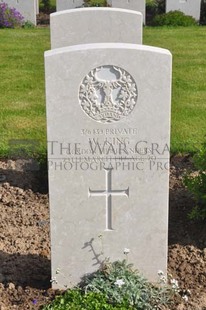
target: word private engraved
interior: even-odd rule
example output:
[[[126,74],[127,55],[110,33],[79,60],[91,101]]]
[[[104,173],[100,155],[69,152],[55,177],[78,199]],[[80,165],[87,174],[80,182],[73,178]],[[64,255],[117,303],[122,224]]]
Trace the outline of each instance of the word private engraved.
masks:
[[[111,65],[106,65],[104,66],[98,67],[89,72],[89,73],[83,80],[80,86],[79,91],[79,101],[82,109],[89,117],[98,122],[105,123],[109,123],[116,122],[129,115],[133,110],[136,104],[138,95],[137,86],[132,76],[125,70],[119,67]]]
[[[89,187],[89,197],[98,197],[105,196],[106,198],[106,229],[104,230],[108,231],[113,230],[112,225],[112,196],[125,196],[129,197],[129,186],[127,189],[121,190],[113,190],[112,187],[112,168],[104,168],[104,169],[106,173],[106,188],[102,190],[91,190]]]

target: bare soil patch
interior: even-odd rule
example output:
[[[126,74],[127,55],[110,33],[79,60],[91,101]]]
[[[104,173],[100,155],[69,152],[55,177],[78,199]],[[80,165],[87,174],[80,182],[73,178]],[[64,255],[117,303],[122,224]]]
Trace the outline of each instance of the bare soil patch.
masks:
[[[0,163],[0,309],[4,310],[17,309],[21,310],[30,309],[40,309],[44,305],[54,298],[58,291],[53,291],[50,287],[50,263],[49,216],[49,208],[48,193],[44,193],[46,187],[42,180],[38,180],[38,172],[28,171],[24,162],[8,160],[2,160]],[[192,197],[187,191],[182,184],[182,177],[186,170],[193,167],[192,166],[190,157],[181,157],[175,156],[171,160],[170,195],[169,234],[169,248],[168,271],[179,283],[182,290],[191,290],[191,295],[187,303],[182,302],[178,305],[173,306],[170,310],[206,310],[206,223],[196,223],[188,219],[187,215],[194,204]]]

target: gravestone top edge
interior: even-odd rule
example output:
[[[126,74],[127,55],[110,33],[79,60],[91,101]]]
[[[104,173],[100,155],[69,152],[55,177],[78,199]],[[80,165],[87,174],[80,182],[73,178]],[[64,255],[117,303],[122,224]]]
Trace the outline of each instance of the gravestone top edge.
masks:
[[[172,57],[172,55],[170,51],[169,50],[157,47],[150,46],[138,44],[124,43],[93,43],[89,44],[86,44],[76,45],[58,48],[46,51],[45,52],[44,54],[46,57],[64,53],[67,52],[71,52],[88,50],[97,49],[117,49],[115,50],[128,49],[138,50],[140,51],[156,53],[161,54],[159,53],[164,54]]]
[[[114,11],[123,13],[127,13],[137,15],[142,16],[144,15],[140,12],[133,10],[119,8],[105,7],[91,7],[89,8],[81,8],[69,9],[52,13],[51,15],[50,13],[50,18],[55,17],[59,15],[71,14],[76,13],[86,12],[91,11],[89,12],[106,11],[110,11],[108,12]]]

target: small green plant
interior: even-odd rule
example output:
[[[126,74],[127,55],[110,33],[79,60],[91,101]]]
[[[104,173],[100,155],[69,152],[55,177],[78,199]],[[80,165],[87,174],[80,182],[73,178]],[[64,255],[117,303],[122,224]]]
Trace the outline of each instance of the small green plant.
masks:
[[[85,6],[92,7],[107,7],[108,5],[107,0],[84,0]]]
[[[35,28],[34,24],[32,22],[28,21],[26,21],[23,26],[23,28],[27,29],[31,29]]]
[[[161,306],[170,304],[174,298],[177,291],[177,284],[174,288],[174,283],[170,287],[166,285],[166,279],[161,272],[159,285],[156,286],[148,282],[138,271],[134,270],[132,265],[127,263],[127,260],[123,260],[122,262],[118,261],[112,263],[106,262],[102,269],[96,272],[93,276],[86,279],[85,285],[85,293],[92,292],[102,293],[107,298],[108,302],[114,305],[119,304],[126,304],[131,307],[131,309],[143,310],[147,309],[148,310],[160,309]]]
[[[155,285],[147,281],[138,271],[134,270],[132,264],[128,264],[127,261],[130,250],[125,248],[124,253],[126,255],[126,259],[122,261],[117,261],[112,263],[107,260],[103,263],[100,270],[84,278],[77,288],[67,290],[67,291],[61,295],[56,297],[54,301],[49,305],[45,306],[42,310],[64,310],[68,309],[73,310],[155,310],[153,309],[161,310],[176,302],[180,301],[181,297],[179,293],[179,287],[178,282],[169,275],[168,280],[162,271],[158,271],[159,282]],[[186,293],[182,297],[184,301],[188,302],[188,297]],[[50,281],[58,283],[55,277]],[[57,275],[61,270],[57,270]]]
[[[103,294],[94,292],[89,292],[88,294],[84,294],[81,290],[76,288],[71,290],[66,291],[63,295],[56,297],[56,299],[49,305],[48,305],[42,309],[45,310],[67,310],[65,309],[72,310],[122,310],[133,309],[126,305],[120,305],[112,306],[114,305],[108,303],[106,298]]]
[[[171,11],[169,12],[164,14],[158,15],[153,19],[153,25],[156,26],[190,26],[197,25],[197,23],[195,19],[191,16],[185,15],[183,12],[179,11]]]
[[[206,218],[206,140],[202,145],[202,146],[198,152],[193,158],[194,163],[195,167],[198,171],[195,175],[189,173],[185,176],[183,181],[185,185],[188,189],[194,196],[196,203],[195,207],[192,210],[189,215],[190,220],[191,219],[200,220],[205,220]]]

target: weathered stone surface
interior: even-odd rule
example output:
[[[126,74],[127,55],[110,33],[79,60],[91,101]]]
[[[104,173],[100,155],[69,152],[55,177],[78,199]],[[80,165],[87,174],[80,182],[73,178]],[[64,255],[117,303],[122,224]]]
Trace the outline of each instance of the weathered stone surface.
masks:
[[[104,8],[82,8],[84,9],[62,11],[52,14],[50,19],[51,27],[51,45],[52,49],[62,47],[73,45],[81,44],[109,42],[114,43],[129,43],[142,44],[142,17],[141,13],[122,9]]]
[[[72,9],[79,8],[83,7],[84,3],[84,0],[56,0],[56,7],[57,11],[60,11]]]
[[[112,7],[117,8],[121,8],[125,9],[138,11],[142,13],[143,17],[143,21],[145,24],[145,12],[146,14],[145,9],[146,11],[145,4],[145,0],[112,0],[108,0],[108,4]]]
[[[153,281],[157,280],[157,273],[160,268],[166,273],[167,265],[168,200],[169,153],[168,149],[170,132],[171,55],[167,50],[134,44],[103,43],[97,44],[82,45],[60,48],[45,53],[48,141],[51,235],[52,267],[53,287],[71,286],[79,282],[81,277],[97,269],[105,258],[109,256],[112,261],[124,258],[124,248],[130,249],[128,260],[146,276]]]
[[[144,24],[145,22],[145,0],[107,0],[107,4],[108,3],[110,7],[117,8],[121,8],[130,10],[134,10],[142,13]],[[85,4],[83,0],[56,0],[57,7],[57,11],[61,11],[66,10],[80,8],[84,7]]]

